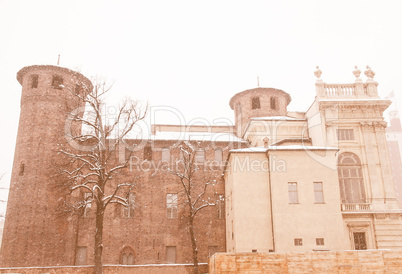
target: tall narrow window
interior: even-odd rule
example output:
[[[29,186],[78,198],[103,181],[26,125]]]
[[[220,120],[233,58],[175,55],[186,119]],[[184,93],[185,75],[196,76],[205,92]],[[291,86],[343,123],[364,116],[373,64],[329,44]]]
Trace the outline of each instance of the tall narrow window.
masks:
[[[24,163],[20,163],[19,176],[23,176],[24,175],[25,165]]]
[[[170,152],[169,148],[163,148],[162,151],[162,162],[170,162]]]
[[[253,97],[252,100],[252,109],[260,109],[260,98],[258,97]]]
[[[135,207],[135,197],[134,193],[129,193],[127,200],[128,205],[123,207],[123,217],[130,218],[134,217]]]
[[[196,156],[195,158],[196,162],[200,163],[204,163],[205,161],[205,150],[201,149],[200,149],[196,151]]]
[[[353,129],[337,129],[337,139],[340,141],[354,140],[354,133]]]
[[[361,162],[358,156],[349,152],[345,152],[339,155],[338,162],[338,173],[341,196],[342,203],[366,203],[366,198],[363,179],[362,174]]]
[[[222,162],[223,156],[223,154],[222,149],[216,149],[215,152],[215,161],[220,162],[218,163]]]
[[[353,233],[354,241],[355,250],[365,250],[367,249],[366,238],[365,233],[363,232],[355,232]]]
[[[75,265],[79,266],[82,265],[86,265],[87,261],[87,247],[85,246],[78,246],[77,249],[76,256]]]
[[[297,183],[295,182],[289,182],[288,185],[289,198],[289,202],[290,204],[294,204],[298,203],[298,196]]]
[[[176,246],[166,246],[166,262],[170,264],[172,264],[176,263]]]
[[[178,212],[178,195],[176,194],[167,194],[167,218],[169,219],[173,219],[177,218]]]
[[[89,217],[91,212],[92,200],[92,193],[85,193],[84,196],[85,202],[84,213],[84,217]]]
[[[148,145],[144,147],[144,160],[149,161],[153,160],[152,159],[152,150],[151,146]]]
[[[36,74],[32,74],[30,80],[31,78],[31,88],[37,88],[38,86],[38,75]]]
[[[276,98],[275,97],[271,97],[270,100],[270,108],[274,110],[276,110]]]
[[[60,85],[63,85],[63,78],[60,76],[55,75],[54,77],[53,75],[52,84],[52,88],[61,89],[62,89],[62,86]]]
[[[232,240],[234,240],[234,224],[232,219],[231,223],[232,231],[231,237],[232,235]]]
[[[216,205],[217,207],[217,218],[220,219],[224,219],[225,217],[225,205],[224,196],[223,194],[219,194],[217,197]]]
[[[314,189],[315,203],[324,203],[323,189],[323,185],[322,182],[314,182]]]

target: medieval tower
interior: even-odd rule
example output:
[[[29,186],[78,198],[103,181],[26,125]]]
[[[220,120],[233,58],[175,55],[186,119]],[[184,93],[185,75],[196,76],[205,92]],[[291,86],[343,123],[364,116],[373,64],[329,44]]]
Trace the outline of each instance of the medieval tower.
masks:
[[[2,249],[2,265],[9,266],[67,265],[72,263],[73,252],[65,252],[73,249],[72,219],[59,213],[60,203],[63,198],[58,195],[57,183],[54,174],[57,163],[56,154],[58,144],[67,143],[64,134],[68,111],[79,107],[67,90],[79,88],[80,83],[92,87],[91,82],[80,74],[65,68],[53,66],[29,66],[20,70],[17,75],[17,79],[22,86],[21,107],[20,117],[7,210]]]
[[[197,143],[195,157],[199,171],[218,171],[219,176],[213,185],[211,196],[217,203],[209,204],[198,216],[196,222],[199,262],[206,263],[215,252],[305,252],[380,249],[402,249],[402,212],[397,202],[388,151],[383,113],[392,103],[379,97],[373,70],[368,66],[363,74],[367,76],[365,83],[360,77],[361,71],[356,68],[353,73],[356,79],[353,83],[326,84],[321,78],[322,71],[317,67],[316,96],[306,111],[288,111],[291,95],[280,89],[259,87],[239,92],[232,97],[229,104],[234,111],[235,125],[173,125],[153,124],[149,136],[143,139],[129,139],[112,154],[111,161],[116,164],[129,158],[129,167],[114,177],[113,185],[119,182],[135,182],[135,188],[130,189],[130,205],[113,204],[105,213],[103,261],[105,265],[187,264],[192,262],[192,250],[188,232],[185,195],[178,177],[170,171],[183,156],[180,147],[186,141]],[[18,72],[17,79],[22,86],[21,110],[1,253],[1,266],[21,266],[94,265],[94,208],[90,201],[81,212],[63,213],[62,204],[69,199],[59,172],[64,165],[72,165],[57,154],[60,147],[69,146],[69,130],[81,131],[81,124],[71,124],[69,112],[86,107],[73,94],[93,90],[92,82],[79,73],[56,66],[28,66]],[[205,182],[199,174],[196,184]],[[85,197],[85,191],[72,198]]]

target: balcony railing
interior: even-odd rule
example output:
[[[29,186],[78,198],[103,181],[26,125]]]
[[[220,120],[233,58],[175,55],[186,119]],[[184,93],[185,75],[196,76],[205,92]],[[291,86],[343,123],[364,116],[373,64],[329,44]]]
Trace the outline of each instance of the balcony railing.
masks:
[[[352,83],[348,83],[330,84],[322,82],[316,82],[316,89],[317,95],[321,98],[338,98],[342,99],[351,98],[357,98],[378,97],[377,86],[376,82],[365,83],[359,82]]]
[[[344,212],[366,212],[371,210],[371,204],[369,203],[345,203],[341,205],[341,210]]]
[[[355,84],[326,84],[324,87],[325,95],[329,97],[346,96],[352,96],[356,95],[355,86]]]

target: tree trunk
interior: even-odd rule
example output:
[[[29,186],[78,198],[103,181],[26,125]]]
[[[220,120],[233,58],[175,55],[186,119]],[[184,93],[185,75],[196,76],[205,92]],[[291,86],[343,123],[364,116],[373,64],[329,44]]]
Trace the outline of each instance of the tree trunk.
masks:
[[[189,220],[189,230],[191,239],[193,254],[194,273],[194,274],[198,274],[199,273],[198,264],[198,253],[196,241],[194,230],[194,223],[193,225],[194,219],[190,215]]]
[[[96,214],[96,221],[95,242],[95,274],[103,274],[103,258],[102,260],[103,254],[102,256],[103,248],[103,229],[104,213],[104,209],[101,205],[97,205]]]

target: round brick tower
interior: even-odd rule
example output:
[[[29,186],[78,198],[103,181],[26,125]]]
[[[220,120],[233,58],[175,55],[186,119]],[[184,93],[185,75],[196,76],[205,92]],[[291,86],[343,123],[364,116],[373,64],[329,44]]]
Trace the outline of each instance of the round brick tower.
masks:
[[[235,127],[237,136],[242,137],[251,118],[255,117],[278,116],[285,116],[287,112],[287,107],[291,100],[291,98],[289,94],[279,89],[271,88],[263,88],[260,87],[243,91],[236,94],[232,97],[229,103],[230,107],[235,111]]]
[[[92,87],[91,82],[81,74],[61,67],[46,65],[24,67],[17,73],[17,79],[22,86],[21,107],[20,117],[7,210],[1,252],[2,266],[33,266],[72,265],[74,257],[74,240],[75,236],[72,217],[61,213],[60,206],[64,198],[55,171],[61,159],[57,154],[57,145],[66,143],[65,128],[68,112],[82,106],[66,88],[74,90],[83,86]]]

